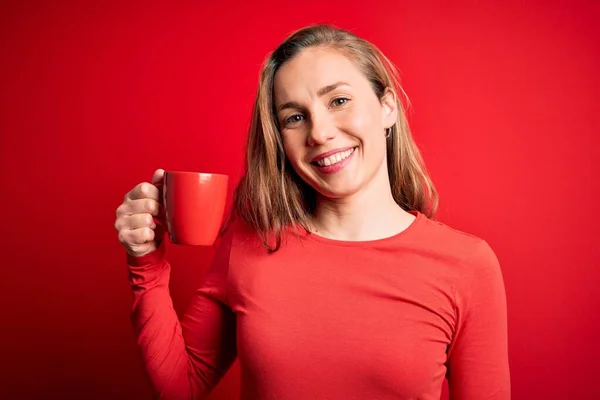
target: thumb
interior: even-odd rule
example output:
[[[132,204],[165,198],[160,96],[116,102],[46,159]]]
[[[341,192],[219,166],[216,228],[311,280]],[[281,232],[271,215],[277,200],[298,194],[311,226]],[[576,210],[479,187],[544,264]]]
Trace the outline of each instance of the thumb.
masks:
[[[164,173],[165,173],[164,169],[157,169],[154,173],[152,178],[152,182],[153,184],[162,183],[162,182],[164,178]]]

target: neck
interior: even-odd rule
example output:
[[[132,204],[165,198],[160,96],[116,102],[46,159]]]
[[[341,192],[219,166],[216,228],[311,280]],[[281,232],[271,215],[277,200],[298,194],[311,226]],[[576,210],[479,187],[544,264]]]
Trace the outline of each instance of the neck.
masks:
[[[348,241],[364,241],[380,239],[396,235],[408,227],[416,217],[403,210],[394,200],[388,178],[387,173],[378,185],[376,181],[362,190],[350,196],[338,199],[322,197],[317,198],[316,208],[311,217],[311,230],[318,235],[332,239]]]

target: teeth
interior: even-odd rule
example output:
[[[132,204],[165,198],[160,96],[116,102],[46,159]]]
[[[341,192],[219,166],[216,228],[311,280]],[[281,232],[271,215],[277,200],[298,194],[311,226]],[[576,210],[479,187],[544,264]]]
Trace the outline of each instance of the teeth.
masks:
[[[336,164],[340,162],[345,159],[353,153],[354,149],[354,148],[339,153],[337,153],[330,156],[320,160],[316,162],[320,166],[328,166]]]

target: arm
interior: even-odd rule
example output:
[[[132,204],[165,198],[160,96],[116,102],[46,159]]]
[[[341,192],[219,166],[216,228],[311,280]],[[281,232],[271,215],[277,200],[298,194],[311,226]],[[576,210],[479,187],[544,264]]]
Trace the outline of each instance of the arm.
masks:
[[[164,243],[154,252],[138,258],[128,257],[129,273],[129,281],[133,291],[133,306],[131,316],[135,335],[142,358],[157,398],[166,399],[183,399],[202,398],[213,389],[234,361],[236,356],[235,333],[236,317],[226,304],[225,291],[232,235],[228,233],[219,246],[208,273],[180,322],[174,309],[169,291],[170,264],[164,258]]]
[[[448,352],[448,376],[451,400],[510,400],[510,380],[507,337],[507,312],[505,288],[499,263],[494,253],[486,242],[480,241],[474,255],[468,262],[468,272],[459,277],[455,297],[458,320],[453,340]]]

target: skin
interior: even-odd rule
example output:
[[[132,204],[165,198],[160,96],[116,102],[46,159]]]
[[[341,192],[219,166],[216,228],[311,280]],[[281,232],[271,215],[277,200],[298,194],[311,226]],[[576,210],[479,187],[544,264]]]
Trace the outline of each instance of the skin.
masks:
[[[407,228],[415,217],[400,208],[393,199],[387,170],[385,130],[395,123],[398,111],[394,92],[387,90],[382,99],[378,99],[368,80],[351,60],[336,50],[324,48],[314,48],[305,50],[278,70],[274,82],[274,99],[287,157],[298,175],[318,192],[317,207],[310,220],[312,232],[331,239],[355,241],[375,240],[395,235]],[[340,172],[326,173],[310,162],[318,155],[327,151],[355,147],[351,160]]]
[[[125,195],[122,203],[116,210],[116,220],[114,226],[118,234],[118,239],[125,248],[128,254],[138,257],[148,254],[156,249],[155,234],[156,224],[152,218],[158,216],[160,211],[159,195],[159,191],[154,184],[163,182],[165,170],[159,169],[155,171],[152,180],[152,184],[144,182],[137,185]]]

